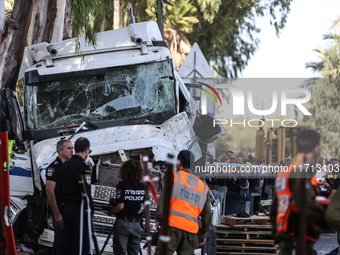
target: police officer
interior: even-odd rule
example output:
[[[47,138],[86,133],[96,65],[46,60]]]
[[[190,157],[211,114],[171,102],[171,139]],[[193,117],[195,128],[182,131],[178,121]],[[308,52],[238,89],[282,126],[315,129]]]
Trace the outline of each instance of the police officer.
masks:
[[[57,195],[57,191],[59,184],[57,181],[61,170],[62,164],[66,161],[70,160],[73,154],[73,147],[72,143],[68,140],[59,140],[56,147],[57,148],[58,156],[48,167],[46,173],[46,192],[50,206],[52,210],[53,216],[54,238],[52,253],[52,255],[61,255],[62,241],[62,237],[63,221],[61,213],[61,208],[60,201]]]
[[[117,215],[114,227],[114,233],[113,246],[115,255],[123,255],[127,254],[132,255],[136,255],[140,252],[141,232],[141,205],[143,202],[145,193],[143,180],[143,169],[141,163],[138,161],[130,159],[122,164],[119,170],[118,175],[121,180],[117,185],[116,190],[116,195],[117,205],[108,213]]]
[[[91,173],[90,166],[85,161],[91,152],[89,139],[80,136],[75,143],[75,155],[73,155],[71,159],[63,164],[61,174],[59,178],[60,182],[60,192],[62,197],[61,199],[64,205],[62,215],[64,223],[63,250],[62,254],[79,255],[80,237],[80,227],[83,223],[82,254],[88,254],[90,247],[90,242],[88,232],[87,210],[81,211],[82,196],[78,181],[78,175],[83,175],[87,195],[90,201],[91,211],[94,209],[91,194]],[[84,213],[83,222],[80,221],[80,213]]]
[[[172,254],[177,250],[177,254],[186,255],[192,255],[197,247],[202,245],[205,243],[207,235],[212,225],[212,218],[210,200],[208,194],[208,187],[198,177],[191,173],[190,168],[190,159],[194,159],[190,151],[186,150],[182,150],[178,156],[177,172],[174,172],[174,180],[170,203],[169,224],[171,241],[168,244],[168,254]],[[161,226],[162,216],[163,192],[159,199],[156,212],[156,227]],[[196,219],[201,216],[202,222],[202,226],[200,229]],[[155,254],[160,254],[160,242],[158,242]]]
[[[314,173],[302,169],[302,165],[307,164],[313,164],[316,160],[318,153],[320,137],[314,130],[304,130],[297,136],[297,148],[298,152],[296,157],[288,167],[277,173],[274,196],[270,214],[270,219],[272,223],[272,230],[275,241],[279,243],[280,251],[280,255],[292,254],[296,247],[296,243],[298,239],[298,222],[304,201],[301,195],[301,188],[305,187],[306,191],[307,214],[306,216],[307,224],[307,235],[305,238],[307,241],[307,254],[315,254],[313,246],[319,235],[321,228],[327,226],[325,219],[325,211],[323,207],[318,204],[315,199],[315,191],[310,181]],[[306,182],[301,182],[301,178],[306,179]]]

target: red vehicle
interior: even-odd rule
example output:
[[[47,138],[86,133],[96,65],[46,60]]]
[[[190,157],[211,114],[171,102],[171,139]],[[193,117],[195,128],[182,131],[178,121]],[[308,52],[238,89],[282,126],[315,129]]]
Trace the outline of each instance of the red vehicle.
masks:
[[[8,132],[0,132],[0,207],[1,209],[0,214],[1,218],[0,223],[0,254],[16,255],[16,249],[14,235],[13,231],[10,204],[10,193],[9,170],[8,141]]]

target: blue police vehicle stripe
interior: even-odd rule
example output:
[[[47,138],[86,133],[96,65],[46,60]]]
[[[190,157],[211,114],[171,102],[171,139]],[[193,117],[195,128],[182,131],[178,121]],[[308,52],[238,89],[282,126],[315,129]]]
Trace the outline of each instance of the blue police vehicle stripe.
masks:
[[[32,177],[32,174],[30,170],[27,170],[23,168],[19,167],[15,167],[10,171],[10,175],[16,176],[31,177]]]

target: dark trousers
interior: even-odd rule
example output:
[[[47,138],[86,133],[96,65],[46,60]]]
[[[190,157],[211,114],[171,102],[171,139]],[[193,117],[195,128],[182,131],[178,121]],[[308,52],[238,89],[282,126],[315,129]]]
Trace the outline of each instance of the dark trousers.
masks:
[[[114,227],[114,233],[113,246],[115,255],[135,255],[139,254],[140,249],[141,235],[141,225],[139,220],[133,221],[129,221],[126,219],[116,219]]]
[[[327,199],[330,193],[329,191],[322,191],[321,190],[320,195],[326,197]]]
[[[62,215],[64,223],[63,244],[62,254],[75,255],[79,255],[80,235],[80,226],[81,222],[80,217],[80,204],[65,204]],[[90,248],[89,236],[88,229],[87,212],[84,212],[84,217],[82,237],[82,244],[83,242],[82,251],[82,255],[88,255]]]
[[[55,220],[54,215],[53,216],[53,221],[54,235],[54,239],[52,251],[51,255],[62,255],[62,247],[63,229],[60,229],[58,225]],[[60,207],[59,210],[61,213]]]
[[[296,254],[296,251],[295,242],[284,240],[279,242],[280,255],[289,255]],[[307,254],[310,255],[316,255],[316,252],[313,247],[314,245],[315,244],[311,242],[307,242]]]

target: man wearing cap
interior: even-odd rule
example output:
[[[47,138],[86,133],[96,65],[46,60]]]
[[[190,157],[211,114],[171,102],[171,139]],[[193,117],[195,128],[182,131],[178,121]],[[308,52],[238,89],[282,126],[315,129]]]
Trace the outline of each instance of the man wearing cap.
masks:
[[[196,176],[190,171],[190,163],[194,156],[189,150],[183,150],[179,153],[178,158],[177,170],[173,176],[173,187],[170,202],[169,225],[169,235],[171,239],[168,245],[168,250],[167,254],[172,254],[176,251],[178,254],[185,255],[192,255],[195,249],[205,243],[207,235],[212,225],[212,218],[210,201],[208,193],[208,187]],[[160,196],[156,212],[156,228],[162,224],[162,216],[163,192]],[[199,216],[201,216],[202,226],[200,230],[197,220]],[[160,241],[156,248],[156,255],[160,255],[160,248],[159,250]]]

